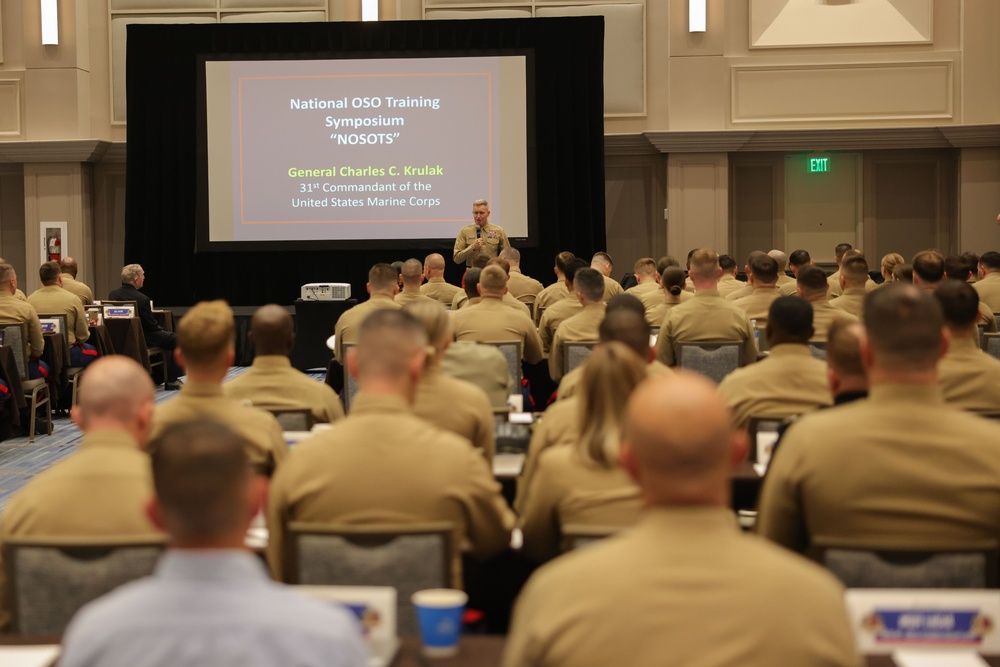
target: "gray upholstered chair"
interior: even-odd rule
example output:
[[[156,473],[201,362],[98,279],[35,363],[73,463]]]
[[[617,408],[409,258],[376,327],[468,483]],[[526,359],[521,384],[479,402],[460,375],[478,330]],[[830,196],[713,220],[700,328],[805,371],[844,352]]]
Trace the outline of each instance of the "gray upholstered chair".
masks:
[[[592,352],[594,347],[599,341],[569,341],[562,343],[563,349],[563,374],[566,375],[581,365],[588,359]]]
[[[808,344],[810,354],[815,358],[822,361],[826,361],[826,343],[818,341],[810,341]]]
[[[574,550],[583,547],[620,532],[623,528],[619,526],[600,526],[580,524],[567,524],[561,528],[561,551],[565,552]]]
[[[347,361],[348,351],[354,348],[355,344],[342,343],[342,354],[341,362],[343,366],[344,381],[343,386],[343,398],[345,413],[349,412],[352,402],[358,391],[359,387],[358,380],[349,373],[347,366]]]
[[[396,587],[398,629],[401,636],[414,635],[419,630],[410,597],[415,591],[430,588],[447,588],[451,586],[451,561],[453,557],[452,522],[403,524],[368,524],[336,525],[293,522],[288,527],[284,547],[282,580],[289,584],[388,586]]]
[[[281,406],[261,404],[254,404],[255,407],[265,410],[273,414],[281,427],[283,431],[310,431],[316,422],[316,420],[310,408],[303,406]]]
[[[698,372],[712,379],[718,383],[728,374],[739,367],[742,343],[736,342],[695,342],[679,341],[677,345],[677,366]]]
[[[29,425],[29,443],[34,441],[36,427],[37,411],[39,407],[45,406],[49,435],[52,431],[52,412],[50,395],[44,378],[28,379],[29,358],[27,328],[26,323],[4,325],[0,328],[3,332],[3,344],[11,347],[14,353],[15,361],[22,388],[25,396],[29,401],[30,420]]]
[[[820,545],[813,549],[813,557],[850,588],[996,588],[998,583],[998,565],[1000,557],[996,544],[977,547],[947,549],[943,548],[897,548]]]
[[[984,333],[982,337],[982,348],[984,352],[997,359],[1000,359],[1000,333]]]
[[[36,637],[52,637],[61,635],[69,621],[79,608],[120,585],[150,574],[165,545],[164,538],[151,535],[144,538],[137,536],[42,539],[36,538],[9,538],[2,544],[4,573],[7,578],[7,603],[12,614],[12,627],[17,634]]]
[[[498,349],[504,356],[507,362],[509,374],[514,381],[514,393],[520,393],[521,389],[522,369],[521,365],[522,353],[522,341],[483,341],[482,344],[492,345]]]

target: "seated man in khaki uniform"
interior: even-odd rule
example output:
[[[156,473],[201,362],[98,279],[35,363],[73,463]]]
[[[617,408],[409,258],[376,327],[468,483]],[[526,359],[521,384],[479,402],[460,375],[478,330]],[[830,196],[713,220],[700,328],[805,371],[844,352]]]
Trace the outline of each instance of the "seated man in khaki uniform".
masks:
[[[430,297],[422,294],[420,289],[424,274],[423,266],[419,260],[411,258],[403,262],[402,268],[399,277],[402,282],[402,290],[394,296],[394,301],[401,306],[414,301],[423,300],[435,300]]]
[[[523,274],[520,267],[520,253],[516,248],[507,247],[500,252],[499,257],[507,261],[510,267],[508,284],[509,292],[514,298],[523,303],[533,305],[536,297],[543,289],[541,282]]]
[[[466,440],[414,416],[411,405],[426,361],[427,338],[422,324],[406,312],[384,310],[371,314],[361,325],[358,345],[347,358],[348,370],[358,378],[360,388],[348,417],[335,428],[320,433],[299,445],[271,482],[268,503],[268,562],[275,577],[281,578],[283,546],[287,524],[296,521],[320,523],[402,523],[450,521],[454,524],[455,545],[466,545],[475,555],[486,557],[506,549],[515,520],[484,457]],[[461,559],[452,560],[452,587],[462,587]]]
[[[835,261],[838,267],[836,271],[828,277],[828,294],[830,298],[838,296],[842,293],[842,289],[840,285],[840,281],[841,267],[844,256],[853,249],[852,243],[839,243],[835,248]]]
[[[543,357],[539,337],[529,316],[521,312],[514,311],[503,304],[502,299],[507,292],[507,276],[500,266],[491,265],[482,270],[477,287],[482,299],[480,303],[469,306],[453,313],[452,318],[455,330],[455,339],[461,341],[466,340],[478,342],[505,342],[516,341],[522,343],[522,358],[529,363],[538,363]]]
[[[945,404],[937,379],[937,363],[947,348],[940,305],[932,295],[911,285],[890,284],[866,296],[866,337],[862,342],[862,355],[870,382],[869,398],[807,415],[790,427],[773,459],[763,486],[757,525],[759,534],[799,552],[815,546],[842,544],[922,549],[974,547],[997,540],[1000,526],[1000,425]]]
[[[535,572],[517,601],[502,664],[506,667],[576,667],[692,665],[738,665],[745,667],[808,665],[855,667],[861,663],[844,606],[842,585],[816,564],[740,532],[730,508],[731,470],[746,456],[746,435],[733,429],[726,407],[709,380],[686,373],[645,381],[629,399],[620,454],[622,464],[639,486],[645,506],[635,528],[558,558]]]
[[[795,283],[795,278],[787,275],[786,270],[789,260],[788,255],[784,252],[778,249],[773,249],[766,254],[777,262],[778,268],[778,277],[776,285],[779,289],[782,285]]]
[[[833,405],[840,405],[868,397],[869,383],[861,357],[860,342],[864,335],[864,326],[859,322],[852,322],[844,320],[834,320],[829,329],[826,356],[828,382],[833,399]]]
[[[143,451],[149,436],[153,410],[154,387],[149,376],[141,366],[129,357],[117,355],[100,359],[91,365],[81,386],[77,405],[72,410],[72,419],[85,435],[76,452],[36,476],[10,499],[0,520],[0,541],[15,537],[31,536],[89,538],[134,536],[139,540],[158,536],[158,532],[147,516],[146,507],[153,494],[149,460]],[[10,621],[10,614],[0,608],[0,628]],[[8,600],[0,589],[0,605]],[[3,571],[0,567],[0,585]]]
[[[733,302],[737,300],[753,294],[754,286],[750,279],[752,275],[752,267],[754,260],[760,257],[767,256],[763,251],[755,250],[749,254],[744,267],[744,271],[748,280],[740,288],[729,293],[725,298],[728,302]]]
[[[737,279],[738,268],[736,260],[729,255],[724,254],[719,257],[720,268],[722,269],[722,276],[719,281],[717,286],[720,296],[726,298],[733,293],[746,287],[747,284]]]
[[[446,306],[450,305],[456,293],[460,292],[461,288],[446,282],[444,278],[445,262],[444,257],[438,253],[433,253],[426,256],[424,263],[424,276],[427,282],[420,286],[420,293],[436,300]]]
[[[629,288],[624,292],[639,299],[647,310],[662,304],[663,300],[662,292],[660,288],[660,272],[657,272],[656,261],[649,257],[645,257],[636,261],[633,274],[637,282],[635,286]]]
[[[842,291],[840,295],[830,300],[829,305],[833,308],[851,314],[863,321],[863,308],[865,297],[867,293],[865,286],[870,279],[868,272],[868,264],[862,254],[848,254],[842,261],[839,280]]]
[[[979,295],[968,283],[955,280],[947,280],[940,283],[932,293],[942,306],[945,325],[950,335],[949,349],[939,362],[938,368],[939,376],[938,381],[947,403],[966,410],[1000,413],[1000,361],[980,349],[977,323]]]
[[[66,256],[60,260],[59,264],[61,272],[62,282],[62,287],[68,291],[78,296],[84,306],[92,304],[94,300],[91,288],[77,279],[79,269],[77,261],[73,257]]]
[[[758,324],[762,324],[767,319],[769,306],[779,296],[776,286],[778,275],[778,266],[776,260],[765,254],[759,254],[752,259],[750,266],[749,283],[752,293],[731,301],[733,305],[745,311],[750,319],[759,320]]]
[[[45,262],[38,270],[43,287],[35,291],[28,299],[28,303],[39,313],[46,315],[62,314],[66,316],[67,340],[70,346],[70,362],[72,367],[85,367],[97,359],[97,349],[92,345],[86,344],[90,334],[88,321],[80,299],[76,296],[63,288],[59,265],[57,262]]]
[[[336,361],[344,364],[343,343],[355,343],[357,339],[357,331],[365,317],[376,309],[399,308],[399,304],[395,303],[394,298],[398,291],[397,274],[390,264],[379,263],[372,266],[369,272],[366,288],[370,296],[368,300],[350,308],[339,317],[335,325],[335,345],[334,354]]]
[[[825,343],[831,322],[835,319],[843,319],[855,322],[859,321],[857,317],[842,310],[832,308],[828,299],[829,284],[823,271],[815,266],[802,267],[798,273],[797,280],[798,296],[808,301],[813,309],[813,322],[814,334],[811,341]]]
[[[978,279],[974,285],[981,301],[985,302],[995,313],[1000,313],[1000,253],[993,251],[985,252],[979,259],[977,273]]]
[[[613,259],[605,252],[596,252],[591,261],[590,267],[601,273],[603,277],[605,287],[603,301],[606,303],[615,296],[624,293],[624,290],[619,283],[611,277],[613,270]]]
[[[939,283],[945,279],[945,261],[943,255],[938,250],[926,250],[918,253],[914,256],[912,264],[913,270],[913,284],[922,290],[933,291]],[[986,303],[979,301],[976,325],[983,325],[986,332],[997,333],[997,327],[993,311]]]
[[[239,376],[223,386],[224,394],[232,398],[261,406],[309,408],[316,422],[330,423],[343,418],[344,413],[340,398],[327,384],[315,380],[290,365],[289,355],[295,342],[294,327],[292,317],[285,308],[273,304],[260,307],[252,317],[249,339],[254,346],[255,354],[251,367]]]
[[[482,262],[485,257],[481,256],[477,259],[477,265],[481,263],[481,266],[475,266],[467,270],[466,275],[474,268],[484,269],[488,266],[498,266],[503,270],[505,278],[508,282],[508,289],[503,295],[501,299],[502,304],[526,315],[531,316],[531,308],[525,303],[515,298],[509,291],[510,265],[507,260],[501,257],[492,258]],[[456,295],[452,303],[452,310],[458,310],[466,306],[479,303],[478,292],[470,287],[467,280],[463,278],[463,285],[465,292]]]
[[[741,343],[740,362],[742,366],[756,362],[757,350],[750,321],[745,312],[723,299],[716,289],[721,273],[718,256],[713,249],[703,248],[695,251],[691,257],[689,275],[695,286],[695,297],[671,308],[662,324],[657,343],[657,359],[668,366],[675,365],[677,357],[676,344],[683,342],[705,342],[730,341]]]
[[[27,298],[23,291],[15,287],[14,294],[15,298],[21,301],[27,301]],[[7,264],[6,260],[0,257],[0,264]]]
[[[542,289],[538,294],[533,305],[533,318],[535,322],[540,322],[543,310],[570,295],[570,291],[566,285],[565,271],[570,262],[576,259],[572,252],[564,251],[556,255],[553,269],[556,279],[554,283]]]
[[[564,270],[564,287],[566,291],[566,296],[550,305],[541,316],[538,325],[538,331],[542,344],[543,352],[548,355],[551,348],[552,340],[559,325],[566,319],[582,311],[583,307],[573,289],[573,281],[577,271],[589,267],[583,259],[576,258],[569,261]]]
[[[747,428],[752,417],[787,417],[814,410],[832,404],[832,396],[827,382],[826,363],[812,357],[807,345],[813,333],[813,314],[809,304],[797,297],[787,296],[773,301],[767,314],[766,336],[769,344],[770,354],[760,362],[734,371],[725,377],[719,386],[719,390],[733,414],[736,428]]]
[[[792,252],[788,259],[790,269],[794,277],[791,281],[778,286],[779,294],[783,296],[797,295],[797,279],[800,270],[806,266],[814,266],[814,262],[806,250],[799,249]]]
[[[604,317],[606,304],[603,298],[605,294],[603,276],[597,271],[591,268],[584,268],[575,273],[573,283],[575,294],[583,308],[580,312],[564,320],[555,331],[548,357],[549,374],[554,381],[558,381],[564,374],[564,343],[594,341],[598,339],[598,329]]]
[[[11,265],[4,263],[0,263],[0,325],[15,324],[27,324],[27,337],[25,343],[28,347],[29,358],[29,379],[36,379],[48,376],[48,366],[39,359],[44,350],[44,340],[40,322],[36,311],[26,300],[17,297],[17,273]]]
[[[224,395],[222,385],[235,357],[233,312],[224,300],[197,303],[180,321],[177,332],[178,346],[175,354],[179,363],[186,367],[187,379],[179,394],[171,400],[159,404],[154,412],[153,439],[170,424],[197,419],[214,419],[231,428],[243,437],[251,448],[248,454],[253,465],[263,474],[270,474],[287,456],[288,450],[281,428],[273,415],[263,410],[244,405],[241,401]]]

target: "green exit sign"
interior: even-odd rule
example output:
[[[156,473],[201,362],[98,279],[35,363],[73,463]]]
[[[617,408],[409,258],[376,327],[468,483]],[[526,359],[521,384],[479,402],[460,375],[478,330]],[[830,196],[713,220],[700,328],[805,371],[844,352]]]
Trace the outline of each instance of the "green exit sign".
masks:
[[[809,171],[812,173],[824,173],[829,171],[829,157],[823,157],[821,158],[809,158]]]

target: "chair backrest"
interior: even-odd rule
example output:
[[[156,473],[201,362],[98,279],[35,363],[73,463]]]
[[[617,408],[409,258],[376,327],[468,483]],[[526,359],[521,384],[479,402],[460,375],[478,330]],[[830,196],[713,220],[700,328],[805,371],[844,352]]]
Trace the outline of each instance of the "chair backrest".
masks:
[[[1000,333],[985,333],[982,337],[982,348],[984,352],[997,359],[1000,359]]]
[[[535,325],[537,326],[540,322],[545,311],[548,307],[538,307],[534,309],[535,311]]]
[[[810,341],[808,344],[810,355],[819,360],[824,361],[826,360],[826,343],[818,341]]]
[[[410,597],[414,592],[428,588],[448,588],[451,583],[450,571],[453,523],[447,522],[404,524],[330,525],[293,522],[289,524],[285,543],[283,579],[286,583],[312,585],[342,585],[391,586],[397,589],[397,616],[399,633],[404,636],[416,634],[419,630]]]
[[[255,405],[255,407],[266,410],[275,416],[283,431],[310,431],[316,422],[316,420],[310,408],[306,407],[277,406],[269,405]]]
[[[482,344],[492,345],[498,349],[504,356],[508,366],[508,370],[512,379],[514,380],[514,392],[520,393],[521,387],[522,372],[521,368],[522,348],[522,341],[483,341]]]
[[[878,547],[817,546],[815,550],[816,559],[850,588],[997,588],[1000,553],[994,545],[990,546],[951,549],[937,548],[889,549]]]
[[[728,374],[739,367],[742,343],[734,342],[686,342],[682,341],[677,343],[677,365],[700,373],[712,379],[718,383]]]
[[[981,348],[983,344],[984,335],[986,332],[986,324],[978,324],[977,326],[978,334],[979,338],[978,338]]]
[[[18,323],[16,324],[8,324],[2,326],[4,345],[10,346],[14,353],[15,361],[19,376],[23,380],[28,379],[28,363],[27,328],[26,323]]]
[[[10,538],[3,543],[3,566],[7,581],[7,601],[13,616],[13,628],[19,634],[31,636],[59,636],[79,608],[120,585],[150,574],[166,543],[161,538],[128,536],[120,538],[87,538],[47,540],[28,538]]]
[[[621,526],[614,527],[579,524],[568,524],[562,527],[561,552],[571,551],[589,545],[624,530]]]
[[[66,313],[61,313],[45,314],[39,313],[38,316],[40,320],[53,319],[60,321],[60,328],[64,341],[68,345],[69,343],[68,339],[67,318]]]
[[[354,348],[356,344],[342,343],[342,358],[344,376],[343,389],[343,400],[345,409],[345,413],[349,412],[353,400],[359,389],[359,384],[357,379],[349,373],[346,362],[348,351]]]
[[[587,360],[593,351],[593,348],[599,341],[569,341],[562,343],[563,347],[563,375],[567,374],[575,369]]]

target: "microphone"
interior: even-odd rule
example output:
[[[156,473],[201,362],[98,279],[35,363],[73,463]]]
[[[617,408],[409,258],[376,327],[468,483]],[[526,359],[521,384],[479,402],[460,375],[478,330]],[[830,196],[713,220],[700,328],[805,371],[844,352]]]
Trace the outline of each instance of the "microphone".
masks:
[[[481,234],[481,226],[480,228],[477,224],[476,227],[476,238],[479,239]]]

